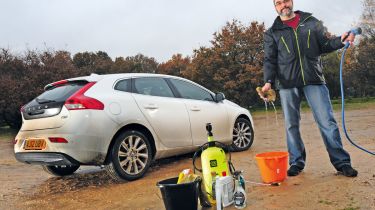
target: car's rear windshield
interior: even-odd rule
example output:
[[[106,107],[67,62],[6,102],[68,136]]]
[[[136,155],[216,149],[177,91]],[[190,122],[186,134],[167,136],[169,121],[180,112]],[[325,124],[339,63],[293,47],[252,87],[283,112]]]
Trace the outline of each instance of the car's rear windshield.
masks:
[[[34,100],[40,104],[51,102],[62,102],[69,98],[72,95],[86,84],[85,82],[76,82],[74,83],[69,83],[49,89],[37,97],[37,98]]]

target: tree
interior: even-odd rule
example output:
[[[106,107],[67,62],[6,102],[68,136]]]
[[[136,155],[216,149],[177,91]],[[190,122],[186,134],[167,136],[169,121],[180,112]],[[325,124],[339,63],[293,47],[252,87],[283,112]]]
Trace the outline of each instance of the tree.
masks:
[[[330,98],[337,98],[341,97],[339,67],[340,69],[341,53],[343,52],[342,50],[327,54],[322,56],[322,61],[324,68],[324,75],[327,86],[330,92]],[[357,61],[355,55],[356,51],[356,47],[350,47],[346,53],[343,72],[344,86],[346,90],[346,94],[350,96],[356,96],[353,90],[356,85],[355,79],[352,72]]]
[[[357,61],[353,68],[350,76],[351,80],[355,83],[355,88],[358,96],[361,97],[374,96],[375,94],[375,40],[375,36],[371,37],[367,37],[361,40],[360,44],[358,46],[358,50],[356,56]]]
[[[74,66],[69,52],[63,51],[48,51],[42,52],[32,51],[28,51],[22,56],[14,56],[9,53],[9,50],[2,49],[0,53],[0,72],[1,76],[0,89],[2,90],[0,93],[0,121],[14,128],[20,127],[21,121],[20,108],[27,103],[43,92],[44,86],[52,82],[77,76],[79,73]]]
[[[82,53],[78,53],[73,56],[73,62],[76,67],[79,68],[91,67],[94,66],[95,60],[95,55],[94,53],[84,52]]]
[[[84,75],[88,75],[92,73],[102,74],[109,73],[112,67],[113,63],[112,59],[109,57],[107,53],[102,51],[99,51],[95,53],[91,52],[88,52],[78,53],[73,56],[73,62],[76,67],[80,69],[80,72]]]
[[[130,56],[125,58],[121,57],[116,58],[111,70],[112,73],[156,73],[157,71],[158,64],[154,58],[150,58],[141,54],[139,54],[135,56]]]
[[[348,78],[350,82],[350,86],[354,88],[356,95],[360,97],[375,96],[375,73],[374,69],[375,63],[375,0],[364,0],[363,4],[364,8],[360,22],[361,27],[363,30],[362,37],[359,44],[355,49],[355,54],[345,61],[352,61],[351,65],[348,66],[349,72]]]
[[[259,102],[255,89],[258,86],[262,84],[262,70],[264,53],[263,48],[263,34],[265,29],[264,24],[252,23],[247,27],[237,20],[233,20],[225,25],[220,32],[214,33],[214,39],[211,41],[212,47],[202,47],[194,51],[191,67],[186,75],[190,75],[191,79],[215,91],[221,91],[225,93],[229,99],[233,100],[243,106],[250,106]]]
[[[183,58],[181,54],[174,54],[171,59],[164,63],[159,64],[157,69],[157,73],[170,75],[179,76],[183,76],[184,72],[188,70],[187,69],[191,62],[191,59],[188,57]]]
[[[111,68],[111,73],[127,73],[131,72],[132,65],[131,62],[126,61],[125,58],[121,57],[117,57],[114,62]]]
[[[156,73],[157,68],[158,64],[154,58],[150,58],[141,54],[137,54],[139,55],[133,56],[128,57],[124,60],[129,63],[129,68],[130,66],[129,72],[134,73]]]
[[[363,4],[364,10],[361,18],[360,25],[363,31],[363,35],[369,37],[374,37],[375,35],[375,0],[364,0]]]

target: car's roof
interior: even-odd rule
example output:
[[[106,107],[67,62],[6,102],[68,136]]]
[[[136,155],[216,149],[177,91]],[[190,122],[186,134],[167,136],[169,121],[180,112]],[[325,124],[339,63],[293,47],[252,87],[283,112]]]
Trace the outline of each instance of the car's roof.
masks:
[[[144,73],[123,73],[119,74],[105,74],[101,75],[95,74],[91,74],[90,76],[86,76],[73,78],[67,79],[68,81],[85,80],[91,82],[99,81],[100,80],[106,78],[113,78],[118,79],[123,78],[142,77],[162,77],[175,78],[184,79],[184,78],[168,75],[162,74]]]
[[[114,79],[114,80],[130,78],[141,77],[158,77],[169,78],[173,78],[186,81],[194,84],[197,85],[213,94],[215,94],[213,92],[203,86],[192,81],[184,78],[175,76],[162,74],[148,73],[131,73],[111,74],[103,74],[101,75],[93,73],[91,74],[92,75],[79,77],[71,78],[59,81],[49,84],[44,87],[45,91],[48,87],[53,86],[54,86],[55,83],[59,83],[62,81],[66,82],[77,81],[97,82],[105,78],[108,79]]]

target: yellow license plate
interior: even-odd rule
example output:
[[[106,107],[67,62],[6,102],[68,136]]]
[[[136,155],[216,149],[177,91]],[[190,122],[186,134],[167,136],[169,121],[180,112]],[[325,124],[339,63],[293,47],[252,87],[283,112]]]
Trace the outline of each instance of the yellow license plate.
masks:
[[[45,149],[46,145],[46,141],[43,139],[28,139],[25,141],[24,148],[26,150],[41,150]]]

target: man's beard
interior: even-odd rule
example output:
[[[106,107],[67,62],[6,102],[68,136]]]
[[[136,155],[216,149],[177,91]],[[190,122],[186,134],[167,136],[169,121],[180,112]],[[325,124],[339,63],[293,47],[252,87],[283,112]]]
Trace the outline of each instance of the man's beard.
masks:
[[[278,12],[279,15],[285,17],[290,17],[293,13],[293,7],[291,6],[292,7],[287,7],[283,8],[280,12]]]

